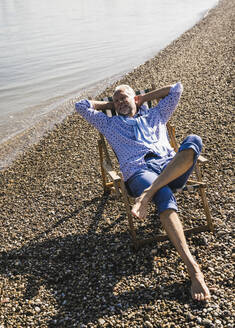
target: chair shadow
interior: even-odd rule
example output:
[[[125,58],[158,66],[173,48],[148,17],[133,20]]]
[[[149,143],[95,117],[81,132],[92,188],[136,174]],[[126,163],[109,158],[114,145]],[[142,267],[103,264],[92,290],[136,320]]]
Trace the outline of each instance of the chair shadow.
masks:
[[[27,286],[23,297],[24,301],[34,298],[42,286],[49,291],[55,300],[57,313],[53,318],[48,320],[48,327],[72,326],[72,324],[87,324],[91,322],[96,322],[97,318],[119,314],[131,307],[137,307],[150,303],[154,300],[163,298],[174,299],[181,303],[188,299],[188,295],[182,296],[182,291],[188,289],[187,282],[169,284],[152,288],[139,287],[134,290],[119,293],[116,285],[125,277],[152,272],[154,260],[150,254],[147,260],[147,264],[140,259],[141,253],[135,254],[130,246],[128,233],[96,233],[98,224],[108,196],[94,198],[89,201],[84,201],[78,209],[68,216],[61,219],[45,232],[48,233],[77,214],[80,209],[97,201],[97,210],[94,214],[88,234],[75,234],[43,241],[39,241],[41,235],[39,235],[26,246],[6,252],[0,252],[0,272],[2,276],[14,278],[20,276],[27,277]],[[67,317],[65,326],[65,312]],[[145,266],[143,273],[143,263]]]

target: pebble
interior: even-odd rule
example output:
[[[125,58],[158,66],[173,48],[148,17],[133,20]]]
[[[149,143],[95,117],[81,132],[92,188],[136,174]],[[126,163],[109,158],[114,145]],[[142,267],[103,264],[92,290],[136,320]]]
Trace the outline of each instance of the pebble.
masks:
[[[101,318],[99,318],[98,321],[99,325],[104,325],[105,324],[105,320]]]
[[[152,256],[153,255],[157,255],[158,253],[158,249],[154,249],[152,250],[151,251]]]
[[[188,313],[187,316],[187,318],[191,321],[195,319],[195,317],[190,313]]]
[[[215,323],[221,325],[223,323],[219,320],[217,319],[216,318]]]
[[[196,320],[199,324],[202,322],[202,318],[201,317],[197,317]]]
[[[153,325],[148,321],[146,321],[145,324],[146,327],[149,328],[153,328]]]
[[[207,319],[203,319],[202,322],[202,324],[206,325],[204,326],[213,327],[214,326],[211,320]]]

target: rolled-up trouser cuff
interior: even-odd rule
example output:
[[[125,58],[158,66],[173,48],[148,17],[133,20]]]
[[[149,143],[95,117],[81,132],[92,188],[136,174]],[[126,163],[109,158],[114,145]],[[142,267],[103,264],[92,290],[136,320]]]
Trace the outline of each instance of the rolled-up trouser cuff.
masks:
[[[175,210],[177,213],[178,209],[176,202],[170,201],[168,202],[159,202],[157,208],[159,214],[160,214],[166,210],[169,209]]]
[[[195,153],[194,157],[194,161],[196,161],[202,150],[202,141],[200,137],[196,135],[190,135],[186,137],[180,146],[178,152],[180,152],[187,149],[193,149]]]

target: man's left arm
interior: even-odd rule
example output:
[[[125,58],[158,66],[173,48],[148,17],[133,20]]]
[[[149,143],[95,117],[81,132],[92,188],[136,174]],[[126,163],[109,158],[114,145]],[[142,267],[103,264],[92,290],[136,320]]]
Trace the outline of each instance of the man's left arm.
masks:
[[[161,99],[157,105],[157,106],[152,108],[151,111],[152,113],[149,115],[153,114],[153,120],[155,116],[160,114],[161,122],[163,123],[167,123],[176,108],[181,96],[182,92],[183,92],[183,88],[182,84],[179,82],[170,87],[170,89],[168,95]]]
[[[138,102],[137,103],[138,106],[140,106],[144,103],[150,101],[156,100],[160,100],[162,98],[166,97],[169,93],[171,89],[172,85],[169,85],[162,88],[155,90],[154,90],[143,95],[140,95],[136,96]]]

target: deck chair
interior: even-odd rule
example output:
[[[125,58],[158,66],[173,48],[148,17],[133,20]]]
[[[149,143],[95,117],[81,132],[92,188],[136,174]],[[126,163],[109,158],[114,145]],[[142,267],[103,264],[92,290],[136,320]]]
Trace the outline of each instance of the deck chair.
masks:
[[[131,196],[129,196],[121,173],[114,169],[106,142],[105,137],[99,132],[98,146],[101,172],[103,187],[105,193],[112,192],[117,199],[122,197],[125,206],[129,229],[130,234],[132,238],[134,248],[136,249],[145,244],[160,241],[165,241],[169,237],[165,234],[157,234],[153,237],[149,238],[142,238],[138,237],[134,221],[135,220],[139,220],[131,214],[131,204],[133,200]],[[194,169],[196,180],[188,180],[187,184],[182,189],[178,189],[177,192],[185,192],[189,191],[194,192],[199,192],[206,218],[207,224],[201,225],[188,229],[184,230],[185,235],[189,235],[193,233],[199,233],[205,231],[209,231],[214,232],[214,225],[213,225],[205,189],[207,187],[206,183],[202,181],[201,165],[205,164],[208,160],[200,155]],[[177,153],[178,147],[175,135],[175,127],[168,121],[167,126],[168,135],[170,143]],[[117,113],[112,109],[103,111],[107,115],[111,117]],[[136,91],[136,95],[143,94],[150,92],[149,88],[144,90]],[[112,96],[100,99],[104,101],[112,101]],[[148,108],[152,108],[152,102],[144,103]]]

